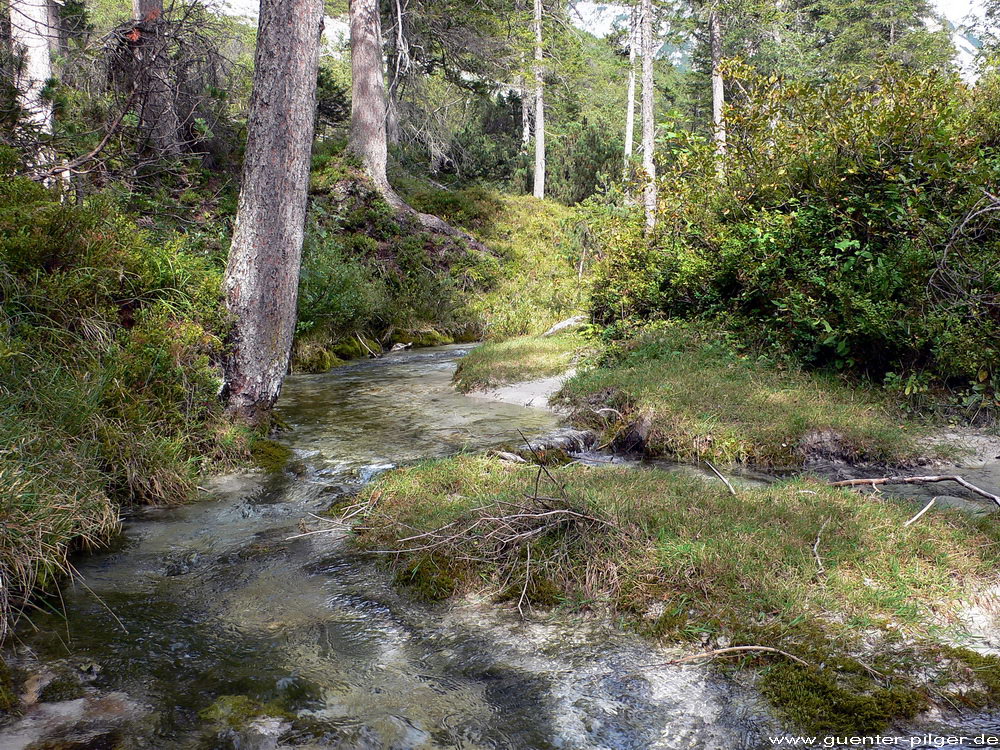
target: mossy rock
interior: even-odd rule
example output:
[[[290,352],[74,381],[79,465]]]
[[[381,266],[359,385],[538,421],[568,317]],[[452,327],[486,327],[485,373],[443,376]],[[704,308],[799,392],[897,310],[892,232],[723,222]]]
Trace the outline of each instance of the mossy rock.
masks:
[[[254,720],[263,717],[272,717],[292,720],[294,716],[280,706],[270,703],[264,704],[254,699],[244,695],[226,695],[220,697],[212,704],[199,712],[199,718],[218,726],[236,730],[242,729]]]
[[[335,356],[342,360],[348,360],[357,359],[367,355],[362,346],[356,338],[350,337],[338,341],[331,345],[330,349]]]
[[[416,348],[421,348],[451,344],[455,342],[454,338],[448,334],[439,331],[435,329],[422,329],[418,330],[400,330],[394,336],[394,341],[400,343],[411,343]]]
[[[77,699],[83,696],[86,692],[81,684],[78,680],[71,677],[58,677],[50,682],[44,687],[39,696],[39,700],[43,702],[57,702]]]
[[[341,366],[344,362],[325,346],[313,343],[306,343],[297,348],[296,355],[294,359],[293,369],[297,372],[317,374],[326,372],[334,367]]]
[[[439,601],[449,598],[458,591],[458,580],[448,569],[431,559],[425,558],[398,571],[395,577],[397,583],[408,587],[421,598],[430,601]]]
[[[293,450],[275,441],[266,439],[257,439],[251,447],[251,456],[255,465],[270,473],[277,473],[283,471],[288,464],[293,455]]]
[[[977,689],[953,696],[960,701],[977,708],[1000,705],[1000,658],[990,655],[985,655],[965,648],[945,647],[941,649],[943,655],[958,662],[969,670],[969,675],[977,684]]]

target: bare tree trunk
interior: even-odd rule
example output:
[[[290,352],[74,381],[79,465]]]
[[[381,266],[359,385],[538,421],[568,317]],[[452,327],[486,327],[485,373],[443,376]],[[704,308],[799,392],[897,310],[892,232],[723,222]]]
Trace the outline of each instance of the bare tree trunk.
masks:
[[[160,159],[177,160],[182,152],[180,134],[181,125],[178,114],[175,89],[170,80],[167,32],[168,28],[164,19],[162,0],[133,0],[133,30],[129,37],[137,61],[140,119],[143,130]]]
[[[49,0],[13,0],[10,5],[11,38],[15,50],[23,54],[24,64],[15,81],[20,106],[24,110],[27,120],[43,133],[51,133],[53,116],[52,103],[43,98],[42,94],[47,82],[52,76],[52,61],[50,51]]]
[[[521,118],[522,130],[521,143],[522,151],[527,152],[531,137],[531,104],[529,100],[528,93],[527,76],[522,72],[519,77],[519,88],[521,104]],[[515,8],[520,19],[525,9],[525,0],[516,0]],[[526,62],[523,50],[520,54],[521,67],[523,71]]]
[[[544,100],[542,29],[542,0],[534,0],[533,28],[535,44],[534,48],[535,108],[535,158],[534,162],[533,195],[537,198],[544,198],[545,192],[545,173],[546,169],[545,152],[545,123]]]
[[[724,82],[721,66],[723,50],[723,43],[720,17],[717,11],[713,9],[710,14],[709,21],[710,46],[711,50],[711,75],[712,97],[713,127],[713,138],[715,147],[716,169],[717,176],[721,179],[725,177],[725,160],[727,149],[727,134],[724,116],[725,95],[724,90]]]
[[[316,90],[323,7],[321,0],[261,0],[253,87],[248,116],[248,135],[237,217],[224,284],[227,306],[235,321],[225,368],[224,396],[230,413],[251,425],[266,425],[287,371],[296,318],[296,304],[316,103]]]
[[[644,205],[647,231],[655,228],[657,201],[657,190],[655,180],[654,141],[655,130],[653,61],[654,53],[653,26],[653,13],[651,0],[642,0],[641,36],[642,40],[642,100],[641,104],[643,165],[647,180],[644,191]]]
[[[388,183],[387,174],[386,94],[382,66],[381,22],[377,0],[350,0],[350,33],[352,76],[352,108],[349,141],[350,148],[359,157],[366,172],[378,189],[392,205],[398,198]]]
[[[637,39],[636,26],[637,16],[636,9],[632,8],[630,15],[629,36],[629,67],[627,93],[627,103],[624,150],[625,175],[627,179],[634,148],[635,102],[636,77],[635,72],[636,48]]]
[[[488,250],[484,245],[467,233],[453,227],[438,217],[415,211],[397,194],[388,181],[387,171],[386,90],[382,67],[381,25],[377,0],[350,0],[350,34],[352,77],[352,109],[348,147],[360,158],[363,168],[377,190],[393,209],[410,214],[425,229],[464,240],[477,249]]]

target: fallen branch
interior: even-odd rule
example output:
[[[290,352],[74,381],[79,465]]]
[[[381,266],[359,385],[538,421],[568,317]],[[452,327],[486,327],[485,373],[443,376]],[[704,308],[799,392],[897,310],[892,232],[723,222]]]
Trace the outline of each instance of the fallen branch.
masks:
[[[915,522],[925,514],[935,503],[938,498],[935,496],[915,515],[906,522],[904,524],[904,528],[909,526]]]
[[[824,520],[817,534],[817,536],[812,548],[813,554],[817,564],[817,575],[821,576],[825,575],[825,569],[818,551],[821,539],[821,536],[830,519],[828,516]]]
[[[739,646],[716,649],[668,661],[663,664],[668,665],[673,665],[686,663],[700,659],[709,658],[713,658],[717,656],[743,652],[762,652],[773,653],[781,655],[807,667],[812,666],[802,659],[787,652],[776,648],[763,646],[754,646]]]
[[[720,473],[712,463],[706,460],[705,462],[708,466],[715,474],[726,486],[731,494],[734,496],[737,494],[733,486],[729,480]]]
[[[962,486],[972,492],[991,500],[1000,507],[1000,496],[991,493],[970,483],[962,477],[957,475],[938,475],[934,476],[892,477],[844,480],[831,483],[831,487],[873,486],[895,484],[925,484],[952,481]]]

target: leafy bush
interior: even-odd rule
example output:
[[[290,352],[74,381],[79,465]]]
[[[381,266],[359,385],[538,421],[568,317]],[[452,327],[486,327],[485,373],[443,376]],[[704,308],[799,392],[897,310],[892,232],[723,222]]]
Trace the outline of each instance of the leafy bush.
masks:
[[[607,325],[631,317],[711,318],[812,365],[849,370],[897,382],[922,372],[940,381],[985,382],[1000,370],[1000,240],[990,195],[1000,173],[1000,129],[991,115],[998,97],[997,82],[988,82],[970,90],[951,77],[886,69],[875,78],[841,77],[821,86],[790,85],[746,75],[747,104],[731,113],[727,178],[718,183],[710,143],[689,134],[670,134],[660,185],[660,222],[655,236],[645,238],[639,211],[593,200],[586,206],[604,252],[594,294],[594,318]]]

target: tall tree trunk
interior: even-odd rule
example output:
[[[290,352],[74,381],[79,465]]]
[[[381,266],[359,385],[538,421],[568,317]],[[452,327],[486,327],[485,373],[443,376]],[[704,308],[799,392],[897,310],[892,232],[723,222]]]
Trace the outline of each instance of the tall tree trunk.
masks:
[[[236,223],[224,284],[227,306],[235,321],[226,363],[224,396],[231,414],[252,425],[266,424],[286,373],[295,325],[297,295],[316,104],[316,91],[323,8],[322,0],[261,0],[253,86],[247,125],[248,135]]]
[[[158,158],[169,160],[179,159],[182,151],[180,133],[181,125],[178,114],[175,88],[172,84],[169,70],[170,64],[162,0],[133,0],[133,30],[129,36],[136,59],[137,69],[138,101],[140,106],[140,118],[142,129]]]
[[[386,90],[382,67],[381,25],[377,0],[350,0],[350,35],[352,78],[352,109],[348,146],[359,158],[366,173],[387,203],[396,210],[409,214],[425,229],[464,240],[474,247],[483,251],[488,250],[485,246],[467,233],[453,227],[438,217],[415,211],[397,194],[388,181],[387,171]]]
[[[398,200],[387,179],[386,97],[382,66],[381,23],[378,0],[350,0],[350,34],[352,77],[352,108],[349,141],[350,148],[360,159],[367,174],[390,203]]]
[[[642,129],[642,150],[643,164],[647,180],[644,190],[644,205],[647,231],[655,228],[657,201],[657,190],[655,180],[654,141],[655,130],[653,61],[654,55],[653,22],[652,0],[642,0],[641,15],[642,71],[642,96],[641,107]]]
[[[51,102],[44,99],[42,94],[47,82],[53,75],[50,49],[49,0],[13,0],[10,5],[11,38],[16,52],[22,53],[24,62],[16,81],[19,103],[28,121],[43,133],[51,133],[53,114]]]
[[[710,13],[709,21],[711,64],[712,105],[713,121],[713,137],[715,149],[716,169],[717,176],[721,179],[725,176],[725,160],[727,149],[727,132],[724,117],[725,96],[723,75],[721,68],[723,49],[723,42],[720,15],[714,8]]]
[[[627,179],[634,148],[635,102],[636,77],[635,72],[636,49],[637,37],[636,28],[637,14],[634,7],[630,13],[629,36],[629,69],[628,76],[624,154],[625,168],[625,175]]]
[[[531,139],[531,103],[529,100],[527,78],[526,74],[522,72],[519,77],[519,89],[521,105],[521,122],[522,128],[521,143],[522,151],[526,153]],[[516,0],[515,5],[519,20],[520,20],[525,10],[525,0]],[[522,70],[524,70],[526,61],[523,49],[520,54],[520,59]]]
[[[545,123],[544,100],[542,29],[542,0],[534,0],[533,27],[535,44],[534,49],[535,107],[535,134],[535,152],[533,180],[533,195],[537,198],[544,198],[545,192],[545,173],[546,169],[545,152]]]

